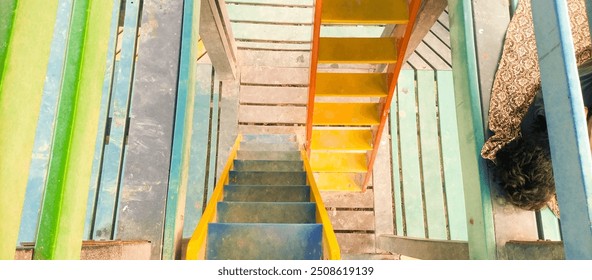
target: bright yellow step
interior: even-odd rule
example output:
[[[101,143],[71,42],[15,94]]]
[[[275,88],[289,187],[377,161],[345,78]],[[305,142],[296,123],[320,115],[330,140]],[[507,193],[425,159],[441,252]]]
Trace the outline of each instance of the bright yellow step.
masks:
[[[313,175],[315,179],[316,184],[320,191],[348,191],[357,192],[361,191],[361,185],[363,180],[363,176],[367,173],[314,173]]]
[[[310,163],[313,172],[367,172],[367,163],[366,154],[354,153],[328,152],[318,152],[313,150],[311,153]]]
[[[316,96],[321,96],[356,97],[386,97],[388,92],[387,85],[387,79],[386,74],[376,73],[317,73],[316,86]]]
[[[313,115],[313,125],[378,125],[380,122],[378,108],[378,104],[374,103],[315,103]]]
[[[378,64],[389,63],[395,63],[397,59],[397,50],[394,38],[389,37],[373,38],[346,38],[320,37],[319,42],[318,63],[346,63],[351,64],[364,63]]]
[[[327,24],[405,24],[409,21],[408,8],[407,0],[350,0],[346,1],[342,0],[323,0],[321,22]]]
[[[371,130],[350,130],[336,130],[333,129],[329,130],[313,130],[312,134],[311,147],[312,150],[322,150],[329,151],[327,150],[342,151],[363,151],[372,150],[372,142],[373,136]]]

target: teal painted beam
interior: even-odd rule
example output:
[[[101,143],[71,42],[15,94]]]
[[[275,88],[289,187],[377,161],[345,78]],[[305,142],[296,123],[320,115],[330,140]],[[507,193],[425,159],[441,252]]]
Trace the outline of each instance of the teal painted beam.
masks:
[[[27,183],[37,124],[38,120],[53,34],[57,12],[58,1],[19,1],[16,7],[14,1],[2,0],[2,24],[0,32],[4,38],[11,38],[2,42],[2,71],[0,75],[0,131],[9,133],[0,133],[0,181],[0,241],[0,259],[14,259]]]
[[[140,5],[140,1],[127,1],[125,11],[121,44],[120,58],[117,64],[111,99],[110,114],[109,140],[104,147],[101,173],[98,190],[92,237],[92,239],[99,240],[104,239],[108,240],[113,239],[113,231],[117,206],[117,198],[119,193],[122,170],[122,162],[126,141],[125,136],[129,113],[129,104],[132,91],[132,86],[138,29]]]
[[[486,162],[480,156],[480,150],[484,143],[484,130],[482,116],[474,34],[472,1],[448,0],[449,9],[451,41],[452,61],[455,96],[455,101],[457,109],[457,120],[463,183],[466,207],[469,253],[471,259],[496,259],[496,253],[491,196],[489,187]]]
[[[214,80],[212,96],[212,106],[210,118],[209,153],[209,162],[207,186],[207,201],[209,201],[213,193],[215,185],[216,175],[217,174],[216,170],[217,154],[218,140],[219,106],[221,85],[221,81],[220,81],[217,76]]]
[[[592,27],[592,4],[592,0],[585,0],[586,7],[588,20],[589,24],[589,28],[590,27]],[[591,35],[592,33],[592,28],[590,29]]]
[[[80,255],[92,165],[96,136],[109,39],[110,24],[114,1],[75,0],[71,25],[70,29],[66,62],[57,114],[56,128],[54,132],[54,138],[40,220],[40,224],[35,246],[34,259],[78,259]]]
[[[98,126],[91,176],[89,187],[89,195],[87,205],[87,211],[84,232],[84,239],[92,239],[92,231],[94,223],[95,210],[100,174],[102,165],[107,121],[110,106],[112,84],[115,79],[115,56],[118,33],[118,25],[119,21],[121,0],[114,1],[110,30],[110,35],[104,79],[103,84]]]
[[[62,30],[69,30],[72,14],[72,8],[73,0],[60,0],[58,4],[57,17],[55,25],[49,60],[47,68],[46,80],[44,86],[41,107],[35,137],[33,152],[31,161],[26,193],[21,222],[18,242],[32,242],[35,240],[41,207],[42,198],[46,181],[47,170],[51,151],[50,149],[53,137],[56,113],[59,97],[59,91],[62,84],[62,73],[64,71],[68,39],[68,33]]]
[[[183,6],[183,21],[181,45],[181,54],[179,70],[179,76],[173,137],[173,145],[171,155],[171,160],[165,219],[162,259],[166,260],[179,259],[181,253],[179,228],[184,224],[180,218],[184,213],[187,188],[191,141],[195,94],[195,90],[196,58],[196,47],[199,37],[196,30],[199,30],[200,1],[186,0]],[[189,216],[186,220],[193,218]]]
[[[570,24],[570,18],[566,1],[550,0],[541,0],[533,3],[532,8],[533,19],[541,77],[541,83],[544,101],[554,175],[558,201],[561,212],[561,229],[566,259],[592,259],[592,160],[582,93],[580,85],[574,46]]]
[[[212,95],[212,74],[213,70],[212,65],[206,64],[198,64],[195,88],[196,88],[192,131],[189,172],[190,176],[188,179],[187,194],[185,210],[185,218],[183,230],[183,238],[187,238],[191,236],[199,221],[203,210],[204,199],[207,175],[208,135],[210,112],[210,106]]]

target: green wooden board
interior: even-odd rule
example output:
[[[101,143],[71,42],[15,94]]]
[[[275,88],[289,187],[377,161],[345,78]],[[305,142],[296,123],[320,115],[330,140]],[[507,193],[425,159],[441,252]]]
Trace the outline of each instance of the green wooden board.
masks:
[[[427,215],[428,233],[428,237],[436,239],[446,239],[447,236],[445,208],[443,192],[443,184],[441,176],[440,148],[438,131],[436,90],[434,80],[436,74],[432,71],[417,71],[418,99],[421,148],[422,169],[423,175],[426,213]]]
[[[390,124],[391,146],[392,173],[394,204],[395,226],[395,234],[402,236],[404,235],[403,205],[401,184],[400,165],[400,155],[399,144],[400,140],[399,135],[398,101],[398,97],[396,93],[393,97],[391,104],[390,118],[389,120]]]
[[[417,129],[416,92],[414,75],[414,71],[401,71],[398,82],[398,89],[399,111],[398,111],[400,130],[401,162],[403,185],[403,200],[405,212],[406,235],[412,237],[425,237],[425,227],[423,210],[424,206],[422,195],[422,187],[420,165],[418,156],[419,152],[418,133]]]
[[[231,23],[233,33],[235,38],[241,40],[254,40],[263,41],[286,42],[311,42],[312,26],[308,25],[300,25],[302,26],[290,25],[258,24],[256,23]],[[381,26],[323,26],[321,29],[321,37],[380,37],[384,28]]]
[[[309,8],[289,7],[256,6],[248,5],[227,5],[228,15],[231,22],[262,22],[276,24],[306,24],[311,25],[313,21],[313,9]]]

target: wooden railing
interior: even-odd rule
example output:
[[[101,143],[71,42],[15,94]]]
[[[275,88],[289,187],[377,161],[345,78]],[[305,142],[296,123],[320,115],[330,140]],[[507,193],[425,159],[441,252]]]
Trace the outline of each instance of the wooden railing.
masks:
[[[198,225],[189,241],[187,249],[186,259],[189,260],[205,259],[206,240],[209,223],[213,222],[216,217],[216,207],[218,202],[222,200],[223,196],[223,189],[226,184],[228,184],[229,178],[229,171],[233,168],[234,160],[240,147],[240,143],[243,135],[239,134],[231,151],[225,166],[219,178],[213,193],[203,214]]]
[[[307,153],[305,149],[301,149],[301,154],[307,176],[307,181],[310,187],[311,195],[311,202],[315,202],[316,206],[316,219],[317,223],[321,223],[323,227],[323,258],[326,260],[341,260],[341,255],[340,250],[330,219],[327,213],[318,188],[314,179]]]

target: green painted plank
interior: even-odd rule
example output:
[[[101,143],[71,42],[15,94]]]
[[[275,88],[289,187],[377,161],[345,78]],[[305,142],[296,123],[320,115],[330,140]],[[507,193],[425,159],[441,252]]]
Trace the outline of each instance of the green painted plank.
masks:
[[[482,117],[474,35],[472,1],[449,0],[448,4],[449,10],[453,74],[454,76],[455,102],[457,109],[457,119],[463,183],[466,205],[469,251],[471,259],[496,259],[496,247],[493,220],[491,195],[488,182],[486,162],[480,156],[480,150],[484,143],[484,130]]]
[[[89,194],[87,206],[87,210],[84,233],[84,239],[92,239],[92,229],[94,222],[94,217],[99,181],[99,177],[102,165],[105,139],[106,123],[110,113],[110,103],[112,91],[111,90],[113,82],[116,78],[115,76],[116,68],[115,55],[118,32],[118,27],[120,12],[120,0],[114,1],[110,30],[110,36],[107,54],[106,68],[104,78],[99,117],[99,121],[94,154],[91,178],[89,186]]]
[[[561,241],[561,237],[559,220],[548,207],[540,210],[540,220],[542,227],[542,233],[544,240]]]
[[[403,195],[403,201],[405,214],[406,232],[406,236],[415,237],[425,237],[424,209],[424,204],[422,196],[422,188],[421,175],[420,171],[418,133],[417,128],[416,93],[414,71],[401,71],[398,82],[398,95],[399,109],[398,113],[400,129],[401,161]]]
[[[312,24],[313,20],[313,9],[309,8],[291,7],[253,6],[249,5],[227,5],[228,14],[230,21],[237,21],[256,22],[277,24],[279,23],[302,24]]]
[[[5,61],[12,30],[14,18],[17,2],[17,0],[0,0],[0,7],[4,7],[0,11],[0,85],[2,84],[2,80]]]
[[[25,195],[32,152],[49,57],[52,38],[57,12],[58,1],[20,1],[16,8],[12,22],[10,41],[4,41],[10,45],[3,45],[3,68],[0,78],[0,131],[9,133],[0,133],[0,186],[11,186],[9,187],[0,187],[0,218],[2,222],[0,229],[0,259],[12,259],[14,256]],[[2,5],[3,13],[9,12],[3,7],[11,7],[14,3],[3,0]],[[6,38],[9,28],[5,25],[2,32]]]
[[[458,134],[456,107],[454,97],[455,96],[452,71],[437,71],[438,97],[440,120],[441,139],[443,163],[443,170],[445,183],[446,199],[450,236],[451,240],[456,240],[467,241],[467,228],[464,191],[463,190],[462,169],[460,153],[460,144]]]
[[[185,215],[184,210],[189,174],[190,153],[195,94],[195,75],[197,64],[195,63],[197,54],[195,46],[200,37],[196,32],[199,28],[199,21],[200,1],[189,0],[184,2],[181,47],[181,56],[179,72],[179,78],[173,140],[173,146],[171,154],[171,162],[165,221],[162,259],[169,260],[178,258],[177,245],[177,229],[182,223],[178,217]]]
[[[68,30],[72,11],[72,0],[61,0],[58,5],[57,17],[54,29],[54,36],[51,45],[50,57],[47,68],[46,80],[43,91],[43,95],[35,137],[33,152],[31,159],[30,169],[22,215],[18,242],[34,242],[37,230],[40,209],[46,181],[47,169],[49,163],[50,149],[54,129],[56,110],[58,102],[64,66],[63,62],[65,58],[68,38],[66,33],[61,30]]]
[[[394,203],[395,225],[395,234],[399,236],[404,236],[404,227],[402,189],[400,171],[400,160],[399,145],[400,141],[398,111],[399,111],[398,96],[396,93],[392,98],[391,105],[390,118],[389,120],[390,124],[391,146],[392,173]]]
[[[312,7],[314,3],[314,0],[227,0],[226,3],[229,4],[241,3],[244,4],[257,4],[264,5],[285,6],[303,6]]]
[[[217,156],[218,136],[219,112],[219,106],[221,90],[221,82],[218,77],[215,77],[212,95],[212,108],[210,116],[210,124],[209,147],[209,162],[207,186],[207,201],[209,201],[213,193],[216,181]]]
[[[428,229],[428,237],[435,239],[447,239],[447,226],[443,190],[443,183],[441,175],[440,148],[438,130],[437,103],[437,92],[435,86],[435,75],[434,71],[429,70],[425,71],[417,71],[418,101],[421,148],[421,160],[423,176],[426,214]]]
[[[88,1],[76,0],[74,4],[73,17],[69,36],[68,53],[56,124],[56,129],[41,215],[39,230],[35,246],[35,259],[78,259],[80,255],[87,201],[94,150],[89,148],[95,144],[107,53],[113,1]]]
[[[126,3],[123,30],[121,37],[121,45],[120,58],[117,64],[111,99],[110,113],[112,114],[109,135],[109,142],[105,144],[103,155],[103,161],[98,189],[95,217],[92,235],[92,239],[99,240],[104,239],[109,240],[113,239],[113,230],[117,197],[119,192],[123,156],[125,144],[125,133],[129,112],[129,104],[132,91],[132,83],[134,67],[134,62],[136,54],[136,43],[138,31],[138,26],[140,5],[138,1],[128,1]]]
[[[212,65],[206,64],[198,64],[196,72],[195,95],[193,122],[190,153],[189,172],[189,176],[187,188],[187,195],[185,209],[185,216],[183,232],[183,237],[186,238],[190,237],[195,229],[201,217],[203,207],[206,183],[208,162],[207,163],[208,149],[208,136],[212,83]]]
[[[299,26],[293,25],[279,25],[267,24],[245,23],[231,23],[233,33],[236,39],[243,40],[273,41],[292,42],[311,42],[312,30],[311,26],[303,25]],[[380,26],[322,26],[321,33],[321,37],[380,37],[384,28]]]

